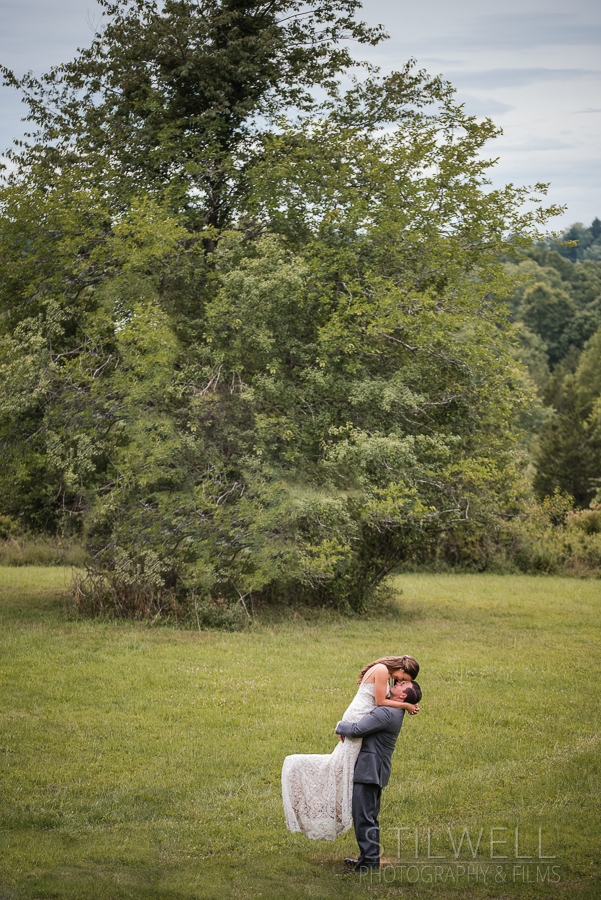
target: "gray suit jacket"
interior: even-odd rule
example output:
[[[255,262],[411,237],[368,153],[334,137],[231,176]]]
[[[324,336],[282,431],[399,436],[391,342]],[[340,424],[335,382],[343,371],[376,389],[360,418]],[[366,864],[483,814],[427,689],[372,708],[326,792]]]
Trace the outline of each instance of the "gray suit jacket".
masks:
[[[371,713],[365,716],[357,723],[353,723],[341,721],[336,728],[336,733],[351,738],[363,738],[362,747],[357,759],[354,772],[354,782],[359,783],[377,784],[383,788],[388,784],[391,770],[391,759],[404,717],[404,709],[395,709],[391,707],[376,707]]]

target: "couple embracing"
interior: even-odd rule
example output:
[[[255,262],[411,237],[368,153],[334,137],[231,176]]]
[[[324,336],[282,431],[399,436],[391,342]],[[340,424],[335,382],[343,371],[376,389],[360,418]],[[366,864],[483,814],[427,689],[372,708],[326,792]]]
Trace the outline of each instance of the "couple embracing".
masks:
[[[353,823],[359,850],[358,860],[345,859],[350,871],[362,872],[380,867],[379,816],[381,793],[389,780],[392,755],[405,713],[417,714],[422,691],[415,680],[420,667],[412,656],[400,657],[383,657],[365,666],[359,676],[358,691],[335,730],[341,741],[330,755],[300,754],[285,757],[282,773],[282,792],[287,827],[292,832],[301,832],[311,839],[335,840],[338,835],[346,833]]]

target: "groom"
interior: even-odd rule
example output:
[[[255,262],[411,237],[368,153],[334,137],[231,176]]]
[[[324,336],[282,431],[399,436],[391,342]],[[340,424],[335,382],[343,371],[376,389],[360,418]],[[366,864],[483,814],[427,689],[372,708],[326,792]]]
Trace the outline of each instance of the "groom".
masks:
[[[354,869],[345,870],[363,873],[380,867],[379,816],[382,789],[388,784],[391,768],[391,759],[402,724],[405,710],[380,705],[357,723],[340,721],[334,730],[342,738],[363,738],[362,746],[355,765],[353,785],[352,815],[356,838],[360,853],[358,860],[344,860],[349,865],[354,865]],[[391,699],[417,704],[423,696],[418,682],[401,682],[392,686],[390,694]]]

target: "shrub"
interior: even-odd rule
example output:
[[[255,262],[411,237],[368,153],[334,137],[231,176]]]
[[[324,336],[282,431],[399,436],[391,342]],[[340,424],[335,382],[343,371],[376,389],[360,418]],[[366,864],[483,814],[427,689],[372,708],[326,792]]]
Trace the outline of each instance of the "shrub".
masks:
[[[198,598],[194,592],[180,593],[163,587],[158,580],[151,577],[144,580],[138,576],[129,580],[123,578],[121,573],[102,574],[89,565],[85,575],[78,574],[74,577],[71,595],[68,600],[71,614],[111,618],[123,618],[147,621],[151,624],[177,624],[200,629],[215,628],[231,631],[239,630],[251,620],[242,599],[235,603],[230,603],[218,593],[215,597]]]
[[[6,540],[18,534],[19,532],[19,526],[10,516],[4,515],[0,515],[0,540]]]
[[[568,528],[583,531],[586,535],[601,534],[601,504],[593,503],[591,509],[587,510],[579,510],[570,513],[568,519]]]
[[[557,490],[553,495],[540,502],[533,501],[525,506],[521,513],[511,516],[491,516],[486,525],[466,522],[464,528],[440,534],[433,544],[418,547],[402,568],[406,570],[417,566],[426,569],[512,573],[516,572],[601,577],[601,505],[594,504],[591,509],[577,510],[573,509],[573,498]]]

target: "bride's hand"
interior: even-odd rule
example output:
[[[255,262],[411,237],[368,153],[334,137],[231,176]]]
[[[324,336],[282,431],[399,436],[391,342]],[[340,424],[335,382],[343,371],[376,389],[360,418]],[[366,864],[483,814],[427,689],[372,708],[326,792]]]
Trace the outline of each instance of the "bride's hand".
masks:
[[[391,702],[400,708],[404,709],[412,715],[419,713],[419,705],[413,704],[403,701],[398,701],[391,698]]]

